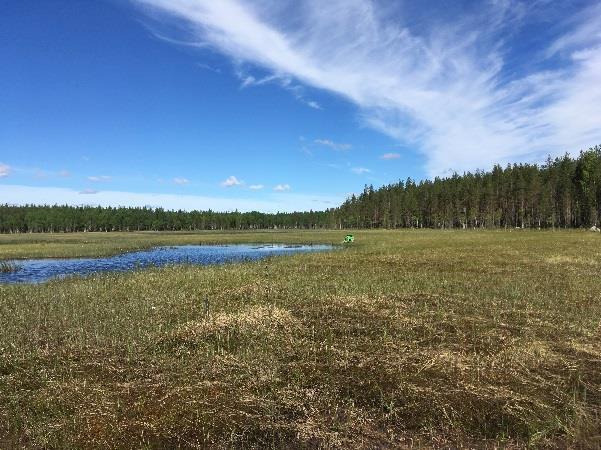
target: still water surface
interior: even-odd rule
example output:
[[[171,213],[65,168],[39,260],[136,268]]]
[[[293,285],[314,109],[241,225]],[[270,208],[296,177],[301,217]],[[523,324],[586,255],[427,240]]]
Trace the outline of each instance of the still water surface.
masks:
[[[260,259],[270,256],[294,254],[292,253],[323,251],[333,249],[331,245],[283,245],[279,244],[263,245],[236,244],[216,246],[206,245],[192,245],[161,247],[145,250],[126,253],[108,257],[96,258],[29,259],[13,261],[18,267],[17,271],[6,273],[0,273],[0,283],[38,283],[46,281],[52,278],[60,278],[72,275],[86,275],[106,271],[127,271],[150,266],[161,266],[177,264],[189,264],[206,265],[240,261],[251,261]]]

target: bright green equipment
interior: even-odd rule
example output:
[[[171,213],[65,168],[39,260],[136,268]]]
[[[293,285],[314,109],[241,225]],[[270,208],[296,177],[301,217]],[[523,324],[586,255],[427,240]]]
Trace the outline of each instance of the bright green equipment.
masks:
[[[350,243],[354,242],[354,236],[351,234],[347,234],[344,239],[344,243]]]

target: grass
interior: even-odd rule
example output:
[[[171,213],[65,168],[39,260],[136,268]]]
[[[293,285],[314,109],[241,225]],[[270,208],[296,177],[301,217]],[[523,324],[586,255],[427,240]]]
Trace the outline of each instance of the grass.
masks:
[[[207,267],[182,266],[54,281],[40,285],[0,285],[0,447],[98,448],[245,447],[481,447],[598,448],[601,444],[601,300],[599,285],[601,243],[597,234],[581,232],[515,232],[355,231],[356,243],[339,251],[274,258],[258,262]],[[207,233],[196,234],[42,235],[0,237],[0,258],[105,254],[153,245],[189,242],[340,242],[345,232]]]

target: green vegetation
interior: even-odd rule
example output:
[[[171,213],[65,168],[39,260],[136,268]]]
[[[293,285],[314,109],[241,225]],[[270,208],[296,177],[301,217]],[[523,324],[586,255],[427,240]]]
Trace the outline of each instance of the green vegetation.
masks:
[[[562,158],[548,159],[544,165],[520,164],[508,165],[505,169],[498,165],[489,172],[478,172],[417,182],[410,179],[376,189],[367,185],[359,196],[352,196],[339,207],[321,211],[268,214],[258,212],[170,211],[148,208],[117,208],[50,206],[20,206],[0,205],[0,233],[102,231],[229,230],[347,228],[575,228],[597,225],[601,216],[601,145],[583,152],[575,159],[567,155]]]
[[[489,172],[466,173],[462,176],[455,174],[448,178],[437,178],[416,183],[409,179],[374,190],[373,186],[366,186],[362,194],[357,197],[353,196],[337,209],[338,224],[342,227],[373,228],[515,228],[572,228],[585,227],[597,224],[601,215],[601,145],[580,153],[576,160],[567,155],[553,160],[549,157],[543,166],[532,164],[514,164],[503,168],[498,164]]]
[[[267,214],[255,211],[242,213],[237,211],[231,212],[195,211],[171,211],[160,208],[114,207],[70,206],[37,206],[33,205],[17,206],[4,204],[0,206],[0,233],[51,232],[67,232],[124,231],[182,231],[205,230],[248,230],[290,228],[326,228],[334,225],[327,211],[317,211]]]
[[[601,302],[598,277],[601,264],[599,234],[576,231],[355,231],[356,243],[333,252],[297,255],[249,263],[207,267],[180,266],[49,282],[41,285],[0,285],[0,447],[92,448],[173,447],[294,447],[473,446],[596,447],[601,441]],[[100,254],[158,243],[213,241],[340,242],[345,232],[296,232],[292,233],[104,234],[4,236],[0,242],[0,257],[88,254],[87,246]]]

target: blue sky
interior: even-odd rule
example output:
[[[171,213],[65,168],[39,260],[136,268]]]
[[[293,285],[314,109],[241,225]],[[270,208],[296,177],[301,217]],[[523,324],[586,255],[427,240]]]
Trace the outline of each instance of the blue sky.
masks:
[[[323,209],[337,205],[351,192],[360,192],[365,184],[379,185],[410,177],[419,179],[514,162],[541,162],[547,154],[558,155],[601,143],[601,1],[500,0],[489,1],[247,0],[51,0],[23,0],[0,3],[0,202],[163,206],[167,208],[265,211]]]

